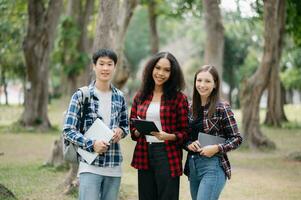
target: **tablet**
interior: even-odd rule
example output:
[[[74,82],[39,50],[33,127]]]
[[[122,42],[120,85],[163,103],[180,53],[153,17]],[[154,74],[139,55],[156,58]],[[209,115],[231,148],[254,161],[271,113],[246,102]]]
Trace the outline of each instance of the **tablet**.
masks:
[[[154,132],[159,132],[158,128],[157,127],[153,121],[144,120],[140,119],[131,119],[133,120],[133,124],[134,124],[136,128],[139,132],[140,133],[144,135],[153,135],[149,133]]]

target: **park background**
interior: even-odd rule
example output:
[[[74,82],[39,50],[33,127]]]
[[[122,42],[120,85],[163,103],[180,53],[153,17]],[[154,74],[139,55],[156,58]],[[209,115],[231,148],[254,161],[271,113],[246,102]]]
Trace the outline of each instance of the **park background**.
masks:
[[[67,164],[62,160],[61,135],[63,115],[72,94],[77,88],[88,83],[92,80],[90,56],[97,48],[113,48],[118,54],[119,60],[113,83],[124,92],[130,107],[133,96],[141,84],[141,74],[146,60],[155,53],[161,51],[169,51],[174,54],[181,64],[186,80],[185,93],[191,97],[194,72],[201,66],[208,63],[215,65],[222,76],[223,98],[230,102],[245,142],[238,150],[229,153],[233,170],[231,180],[228,181],[220,199],[281,200],[301,198],[301,113],[301,3],[296,0],[156,0],[0,0],[0,112],[0,199],[15,199],[9,191],[18,199],[76,199],[77,193],[74,183],[74,175],[78,166]],[[130,167],[131,159],[135,143],[128,137],[121,142],[124,155],[122,184],[120,199],[137,199],[137,179],[136,170]],[[187,177],[181,176],[180,199],[190,199]]]

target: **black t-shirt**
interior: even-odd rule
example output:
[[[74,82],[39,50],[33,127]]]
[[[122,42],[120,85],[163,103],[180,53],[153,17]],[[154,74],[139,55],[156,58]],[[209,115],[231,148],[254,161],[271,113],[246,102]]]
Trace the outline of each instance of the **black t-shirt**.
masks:
[[[198,133],[200,132],[204,132],[203,123],[203,118],[204,106],[200,106],[202,107],[198,110],[198,115],[196,119],[195,118],[192,122],[191,121],[189,125],[190,131],[191,131],[189,135],[190,139],[189,140],[193,142],[194,141],[198,139]],[[193,152],[189,151],[190,154],[196,154]]]

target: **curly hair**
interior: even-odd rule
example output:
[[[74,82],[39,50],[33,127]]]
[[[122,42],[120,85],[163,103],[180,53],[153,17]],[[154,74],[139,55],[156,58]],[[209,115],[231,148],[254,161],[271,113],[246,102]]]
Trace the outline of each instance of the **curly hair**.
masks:
[[[167,52],[160,52],[156,54],[147,62],[147,63],[144,69],[142,79],[142,85],[140,89],[141,96],[141,100],[145,100],[149,94],[153,92],[155,85],[152,74],[155,67],[157,63],[161,58],[165,58],[169,60],[171,67],[171,73],[169,79],[164,83],[163,88],[163,97],[167,99],[172,99],[177,93],[178,92],[182,91],[185,87],[185,83],[183,73],[178,62],[174,56],[171,53]]]

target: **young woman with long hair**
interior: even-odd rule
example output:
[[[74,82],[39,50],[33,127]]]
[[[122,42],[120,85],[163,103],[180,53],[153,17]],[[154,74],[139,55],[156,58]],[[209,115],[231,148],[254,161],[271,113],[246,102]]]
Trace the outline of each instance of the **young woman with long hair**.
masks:
[[[138,170],[138,191],[140,200],[179,200],[179,178],[182,174],[182,146],[187,137],[188,119],[188,106],[187,97],[181,92],[185,85],[182,71],[176,59],[171,53],[165,52],[160,52],[153,56],[147,63],[145,67],[142,79],[143,83],[139,91],[134,98],[131,110],[130,118],[130,128],[132,140],[137,141],[131,165]],[[143,133],[139,133],[134,124],[132,119],[144,119],[154,121],[160,132],[152,132],[152,137]]]

